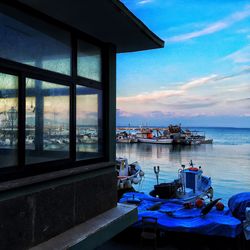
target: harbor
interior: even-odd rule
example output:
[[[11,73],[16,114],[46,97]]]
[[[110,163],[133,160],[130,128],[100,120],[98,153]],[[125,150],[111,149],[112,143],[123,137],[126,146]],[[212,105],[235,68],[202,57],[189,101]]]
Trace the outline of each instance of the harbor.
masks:
[[[249,181],[249,158],[250,144],[249,129],[217,128],[207,128],[205,130],[208,135],[214,138],[214,144],[202,144],[197,147],[192,146],[168,144],[170,145],[143,143],[117,143],[116,147],[117,151],[117,155],[121,155],[128,158],[129,163],[137,160],[145,174],[143,184],[134,186],[136,193],[126,193],[119,202],[126,202],[135,200],[139,210],[139,218],[137,224],[111,241],[107,242],[101,249],[114,249],[119,246],[123,247],[125,245],[131,249],[138,249],[140,246],[140,238],[141,222],[142,216],[158,217],[158,224],[160,229],[164,229],[158,239],[158,249],[248,249],[248,242],[244,241],[244,234],[240,234],[242,225],[239,220],[231,215],[228,206],[230,198],[243,192],[249,193],[250,188]],[[193,166],[203,171],[204,175],[211,177],[211,185],[213,188],[213,200],[219,199],[223,206],[222,212],[214,206],[208,216],[210,220],[198,219],[201,209],[195,207],[186,209],[181,205],[162,203],[162,200],[158,198],[153,198],[149,195],[153,187],[158,183],[169,183],[176,179],[178,172],[177,170],[184,164],[188,164],[193,158]],[[124,237],[135,238],[134,242],[130,241],[125,244]],[[213,228],[213,230],[203,231],[208,223],[213,223],[208,228]],[[155,173],[156,166],[160,166],[158,179]],[[239,156],[236,152],[240,152],[241,165],[237,167]],[[176,217],[180,216],[181,220],[175,217],[168,211],[172,209]],[[144,249],[152,249],[152,245],[146,245]],[[235,137],[239,139],[233,141],[230,139]],[[202,230],[198,227],[204,223]],[[185,243],[178,242],[181,238]],[[230,228],[225,229],[225,225]],[[225,230],[220,230],[222,226]],[[190,239],[196,239],[195,242]],[[205,204],[209,204],[208,200]],[[241,141],[239,138],[241,134]]]
[[[250,6],[247,0],[239,1],[201,1],[131,0],[91,0],[80,1],[19,0],[15,1],[1,1],[0,6],[0,130],[0,250],[91,250],[134,249],[177,250],[250,250],[250,136],[249,89],[250,57],[249,36]]]
[[[195,145],[204,144],[212,144],[214,139],[207,138],[204,131],[195,130],[191,130],[188,128],[181,128],[181,124],[177,125],[170,125],[166,127],[116,127],[116,143],[140,143],[163,144]]]
[[[215,197],[222,197],[225,202],[234,194],[250,190],[250,185],[249,181],[250,177],[250,173],[249,164],[250,160],[249,156],[250,148],[250,144],[249,129],[207,128],[205,133],[214,138],[214,144],[202,144],[198,146],[150,144],[144,143],[117,143],[116,148],[117,156],[127,157],[129,163],[137,160],[145,173],[145,179],[142,186],[136,191],[141,191],[146,193],[150,192],[152,187],[156,184],[156,180],[153,168],[155,166],[160,166],[161,170],[159,178],[159,182],[168,182],[172,180],[176,177],[177,169],[181,164],[187,164],[192,159],[194,163],[201,165],[205,174],[212,177]]]

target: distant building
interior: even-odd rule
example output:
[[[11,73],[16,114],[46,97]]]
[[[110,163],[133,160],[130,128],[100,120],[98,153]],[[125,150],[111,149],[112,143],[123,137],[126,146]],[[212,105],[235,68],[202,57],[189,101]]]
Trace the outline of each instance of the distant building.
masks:
[[[116,77],[116,53],[129,52],[163,47],[164,43],[153,33],[118,0],[20,0],[18,1],[1,1],[0,6],[0,249],[26,249],[36,246],[37,249],[61,249],[82,247],[82,249],[90,249],[118,233],[136,220],[136,209],[117,205],[116,176],[114,165],[115,155]]]

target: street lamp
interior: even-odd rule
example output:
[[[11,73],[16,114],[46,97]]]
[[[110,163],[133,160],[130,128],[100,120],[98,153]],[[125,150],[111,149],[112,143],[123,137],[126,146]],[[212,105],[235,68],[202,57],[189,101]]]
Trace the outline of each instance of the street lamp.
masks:
[[[11,147],[13,145],[14,135],[14,121],[18,120],[17,119],[18,113],[16,109],[12,106],[10,110],[8,111],[7,112],[8,118],[10,122],[11,126],[11,139],[10,143]]]

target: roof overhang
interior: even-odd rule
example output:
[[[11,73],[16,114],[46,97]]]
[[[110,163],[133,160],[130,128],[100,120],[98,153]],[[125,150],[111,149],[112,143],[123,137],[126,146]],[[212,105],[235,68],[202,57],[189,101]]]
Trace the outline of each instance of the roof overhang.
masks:
[[[118,53],[139,51],[164,47],[164,41],[157,36],[122,3],[117,0],[59,0],[18,0],[21,2],[37,10],[62,22],[88,34],[104,42],[115,44]]]

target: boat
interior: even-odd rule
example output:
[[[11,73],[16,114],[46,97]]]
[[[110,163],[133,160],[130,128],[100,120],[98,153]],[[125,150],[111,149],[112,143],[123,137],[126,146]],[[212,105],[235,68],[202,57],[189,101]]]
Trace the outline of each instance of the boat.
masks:
[[[213,139],[206,139],[205,133],[201,131],[190,131],[189,129],[183,130],[181,126],[181,124],[177,125],[169,125],[165,131],[167,131],[172,139],[173,139],[173,144],[190,145],[210,144],[214,143],[213,142]],[[202,132],[204,134],[198,134],[198,132]]]
[[[138,139],[138,142],[144,143],[161,144],[172,144],[173,141],[174,140],[167,136],[163,136],[160,131],[161,130],[156,129],[157,136],[154,136],[153,134],[153,130],[149,129],[142,128],[141,131],[136,134],[136,138]]]
[[[202,175],[202,171],[200,167],[194,168],[192,161],[187,169],[184,165],[178,170],[179,178],[171,183],[158,184],[158,178],[160,170],[158,166],[154,168],[157,179],[157,184],[149,194],[145,194],[141,192],[131,192],[125,193],[119,201],[121,203],[133,204],[137,206],[138,214],[138,221],[131,226],[135,229],[139,229],[143,228],[142,218],[145,217],[157,218],[157,223],[162,232],[167,231],[200,234],[214,236],[219,236],[231,238],[235,238],[242,234],[242,225],[249,225],[244,215],[246,208],[250,203],[250,192],[237,195],[229,200],[228,207],[221,202],[221,198],[213,199],[213,193],[211,187],[211,178]],[[248,229],[244,227],[246,235]]]
[[[116,134],[116,142],[119,143],[134,143],[138,142],[138,139],[134,136],[136,135],[130,134],[129,134],[125,131],[121,132]]]
[[[191,133],[187,132],[187,133],[181,128],[181,124],[179,125],[174,125],[170,124],[165,131],[167,131],[172,139],[173,139],[173,144],[190,145],[191,145],[193,140],[191,138]]]
[[[174,139],[166,138],[156,138],[158,137],[150,139],[146,138],[138,138],[138,141],[142,143],[146,143],[157,144],[172,144],[173,140]]]
[[[132,185],[135,184],[140,184],[144,176],[144,173],[141,168],[138,162],[137,161],[130,164],[128,164],[128,162],[127,158],[121,157],[117,158],[116,157],[116,162],[117,182],[117,190],[127,190],[132,189]]]
[[[229,207],[225,206],[221,206],[222,203],[218,201],[218,199],[208,203],[204,202],[202,207],[197,207],[194,202],[194,205],[190,203],[179,203],[176,201],[169,199],[162,199],[138,192],[128,192],[123,195],[119,202],[121,203],[130,204],[132,203],[137,206],[138,216],[138,221],[131,226],[140,232],[143,227],[142,218],[145,217],[156,218],[158,226],[161,230],[161,232],[176,232],[198,234],[213,236],[218,236],[232,238],[238,237],[242,232],[242,222],[237,217],[233,216]],[[220,203],[220,206],[216,205]]]
[[[186,134],[190,134],[189,139],[190,137],[190,139],[193,143],[194,144],[211,144],[213,143],[213,139],[207,139],[205,135],[205,132],[199,131],[191,131],[187,129],[185,132]],[[197,134],[199,133],[204,133],[202,134]]]
[[[202,199],[208,198],[212,199],[213,192],[211,184],[211,178],[203,175],[203,170],[202,172],[201,166],[195,168],[192,160],[191,160],[187,169],[185,165],[181,165],[181,167],[178,171],[178,178],[172,182],[166,183],[158,183],[159,167],[154,167],[154,171],[156,175],[157,179],[157,185],[155,185],[153,190],[150,193],[151,196],[160,198],[165,199],[169,199],[180,203],[189,202],[193,202],[199,198],[204,198]]]

